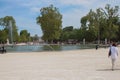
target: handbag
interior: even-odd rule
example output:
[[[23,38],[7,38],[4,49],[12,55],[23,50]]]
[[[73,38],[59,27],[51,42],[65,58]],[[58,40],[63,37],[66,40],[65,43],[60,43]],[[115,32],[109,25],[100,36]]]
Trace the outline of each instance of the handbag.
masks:
[[[108,55],[109,56],[111,56],[111,50],[110,48]]]

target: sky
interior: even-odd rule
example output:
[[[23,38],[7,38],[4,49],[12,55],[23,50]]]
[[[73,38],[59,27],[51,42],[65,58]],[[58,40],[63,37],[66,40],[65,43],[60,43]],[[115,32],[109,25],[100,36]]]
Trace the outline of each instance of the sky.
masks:
[[[120,4],[120,0],[0,0],[0,18],[7,16],[13,16],[13,17],[16,21],[17,29],[18,27],[18,32],[20,32],[20,31],[25,29],[26,30],[32,35],[30,36],[34,36],[36,33],[38,36],[42,36],[42,31],[40,25],[36,24],[36,16],[37,18],[40,14],[40,9],[44,7],[47,7],[52,4],[59,9],[59,11],[62,15],[63,16],[62,21],[62,26],[63,28],[67,26],[74,26],[74,28],[80,28],[81,24],[80,26],[80,21],[81,17],[85,16],[90,10],[90,9],[95,10],[98,8],[104,8],[106,4],[110,4],[112,6],[117,6],[115,5],[119,6]]]

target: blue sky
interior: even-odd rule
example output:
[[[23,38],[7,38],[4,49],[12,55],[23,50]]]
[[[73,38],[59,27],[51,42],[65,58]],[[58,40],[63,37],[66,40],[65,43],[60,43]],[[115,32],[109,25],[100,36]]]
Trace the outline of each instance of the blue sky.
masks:
[[[111,6],[120,5],[120,0],[0,0],[0,18],[2,17],[9,16],[13,16],[16,21],[16,26],[17,24],[18,30],[19,32],[24,29],[28,30],[33,37],[36,34],[40,36],[42,36],[42,32],[40,26],[36,24],[36,17],[40,15],[40,10],[42,7],[46,7],[50,5],[51,4],[52,4],[59,9],[59,10],[63,17],[62,21],[64,22],[62,24],[63,28],[67,26],[74,26],[74,28],[80,28],[80,18],[87,14],[91,8],[92,9],[95,10],[100,7],[105,8],[103,7],[107,4],[111,4]]]

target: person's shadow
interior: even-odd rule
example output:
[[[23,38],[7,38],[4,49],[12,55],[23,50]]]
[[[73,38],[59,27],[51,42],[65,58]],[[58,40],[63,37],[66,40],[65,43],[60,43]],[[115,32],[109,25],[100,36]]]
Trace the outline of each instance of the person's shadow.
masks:
[[[120,70],[120,69],[116,68],[114,70],[110,69],[98,69],[95,71],[115,71]]]

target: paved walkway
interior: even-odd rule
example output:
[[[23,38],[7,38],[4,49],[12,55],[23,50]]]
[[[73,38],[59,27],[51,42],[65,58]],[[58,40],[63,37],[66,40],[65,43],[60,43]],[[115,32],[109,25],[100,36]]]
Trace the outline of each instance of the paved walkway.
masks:
[[[70,51],[52,52],[40,52],[22,53],[12,53],[0,54],[0,80],[120,80],[120,59],[118,59],[116,63],[116,67],[115,71],[111,71],[111,63],[109,58],[107,57],[108,49],[102,49],[94,50],[96,49],[91,49],[89,50],[78,50]]]

